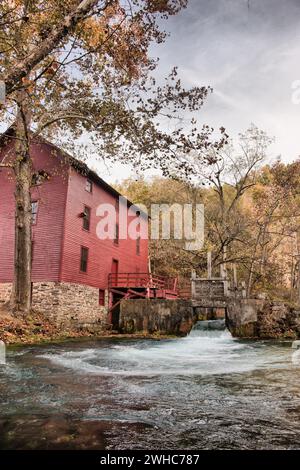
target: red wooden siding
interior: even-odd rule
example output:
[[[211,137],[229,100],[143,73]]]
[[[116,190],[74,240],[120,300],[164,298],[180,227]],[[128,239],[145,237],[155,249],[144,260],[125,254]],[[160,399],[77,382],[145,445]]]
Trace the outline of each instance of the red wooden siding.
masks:
[[[141,240],[141,249],[140,256],[136,254],[136,240],[119,240],[118,244],[114,243],[114,240],[99,240],[96,234],[96,229],[97,223],[101,220],[96,215],[96,210],[99,204],[104,203],[109,203],[115,206],[116,201],[116,197],[94,183],[92,193],[86,192],[86,177],[78,173],[71,167],[69,180],[66,213],[64,245],[62,261],[61,281],[85,284],[103,289],[107,288],[108,276],[112,269],[112,263],[113,259],[118,260],[118,268],[119,272],[134,272],[138,266],[141,272],[148,272],[148,240]],[[89,257],[87,273],[80,272],[80,252],[81,246],[89,248]],[[84,210],[84,206],[91,207],[90,231],[83,230],[83,221],[78,215]],[[147,219],[143,221],[147,225]]]
[[[116,195],[111,193],[109,188],[105,188],[93,181],[93,189],[90,194],[86,189],[86,177],[77,172],[74,168],[70,168],[59,154],[49,143],[32,144],[31,152],[35,171],[43,170],[50,174],[50,179],[32,189],[32,201],[38,201],[37,223],[32,227],[33,239],[33,282],[46,281],[62,281],[88,285],[104,289],[108,286],[108,276],[111,271],[113,259],[118,260],[118,272],[148,272],[148,240],[140,240],[140,255],[136,254],[136,240],[119,240],[117,245],[113,240],[99,240],[96,234],[96,226],[100,219],[96,214],[96,209],[100,203],[109,203],[116,205]],[[0,169],[0,282],[11,282],[13,278],[14,234],[14,182],[12,172],[6,169]],[[80,255],[82,246],[89,249],[87,273],[80,272]],[[90,208],[90,227],[89,231],[83,229],[83,219],[77,215],[84,211],[85,206]],[[13,159],[12,145],[8,144],[0,155],[0,161],[7,152],[11,151]],[[142,222],[147,224],[147,219]]]
[[[38,201],[37,223],[32,227],[33,249],[33,265],[32,278],[33,282],[44,281],[58,281],[59,279],[65,207],[67,192],[68,167],[57,156],[50,145],[42,143],[32,145],[31,149],[34,171],[44,170],[50,175],[50,179],[32,189],[32,201]],[[14,180],[11,170],[3,169],[0,174],[0,190],[1,194],[0,201],[0,282],[11,282],[13,277],[14,241]],[[9,147],[4,150],[9,151]]]
[[[13,264],[14,242],[14,183],[11,170],[0,168],[0,282],[11,282],[13,275]],[[7,146],[6,152],[11,152],[11,146]],[[0,162],[3,158],[4,154],[3,151],[0,155]]]

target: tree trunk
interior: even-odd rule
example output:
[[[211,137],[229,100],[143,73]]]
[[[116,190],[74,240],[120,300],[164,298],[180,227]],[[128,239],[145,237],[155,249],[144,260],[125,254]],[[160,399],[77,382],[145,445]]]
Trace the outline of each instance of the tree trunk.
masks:
[[[32,218],[31,201],[31,182],[32,178],[31,161],[29,151],[29,140],[30,118],[27,106],[27,99],[26,92],[20,92],[18,96],[18,111],[16,125],[16,130],[15,157],[14,168],[16,185],[15,194],[15,248],[14,271],[14,279],[11,300],[11,307],[15,312],[28,313],[31,309],[31,267],[32,257],[31,234],[31,222]]]
[[[296,288],[296,301],[299,305],[300,303],[300,239],[299,234],[297,231],[296,237],[297,255],[297,269]]]

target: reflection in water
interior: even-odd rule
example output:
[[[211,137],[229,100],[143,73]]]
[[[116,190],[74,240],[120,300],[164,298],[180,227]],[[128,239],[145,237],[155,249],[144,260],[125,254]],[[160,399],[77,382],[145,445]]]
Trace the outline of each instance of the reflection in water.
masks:
[[[300,369],[289,343],[242,341],[233,340],[222,324],[199,322],[189,336],[183,339],[155,341],[151,340],[111,340],[70,342],[59,345],[28,347],[8,352],[8,365],[0,370],[1,411],[0,426],[0,448],[88,448],[127,449],[134,448],[149,449],[204,448],[209,449],[246,448],[298,448],[300,435]]]

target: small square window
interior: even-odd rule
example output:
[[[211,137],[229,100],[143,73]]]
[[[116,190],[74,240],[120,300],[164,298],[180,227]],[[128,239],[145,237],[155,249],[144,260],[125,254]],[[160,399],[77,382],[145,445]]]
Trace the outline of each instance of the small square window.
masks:
[[[38,201],[33,201],[31,204],[32,220],[32,225],[36,225],[37,221],[38,209]]]
[[[89,249],[85,247],[81,247],[81,252],[80,267],[80,271],[86,273],[87,271],[88,263],[88,259]]]
[[[86,182],[85,190],[90,193],[92,193],[93,188],[93,184],[91,180],[87,179]]]
[[[105,290],[101,289],[99,289],[99,306],[105,306]]]

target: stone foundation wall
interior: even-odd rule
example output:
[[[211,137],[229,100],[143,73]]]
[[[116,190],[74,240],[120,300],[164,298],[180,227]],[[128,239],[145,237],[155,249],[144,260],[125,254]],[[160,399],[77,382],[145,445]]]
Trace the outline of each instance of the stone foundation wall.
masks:
[[[183,336],[189,333],[192,328],[195,321],[193,313],[193,308],[191,302],[187,300],[150,299],[131,299],[122,301],[120,307],[120,331],[126,333],[165,334]]]
[[[0,305],[9,301],[11,292],[12,285],[8,283],[0,283]]]
[[[282,337],[295,339],[300,337],[300,307],[296,308],[288,305],[282,302],[278,302],[266,301],[263,309],[258,312],[257,325],[257,333],[260,338],[278,338]]]
[[[32,304],[34,309],[39,312],[43,313],[51,320],[58,324],[69,325],[81,327],[104,324],[107,322],[108,300],[108,294],[106,290],[105,302],[105,306],[99,306],[99,289],[85,285],[67,283],[45,282],[33,283],[32,296]],[[11,290],[11,284],[0,284],[0,304],[8,301]]]
[[[275,302],[270,300],[254,299],[245,299],[241,300],[230,300],[228,303],[226,321],[228,327],[233,336],[238,337],[253,337],[265,339],[280,338],[296,338],[300,337],[300,308],[296,308],[281,302]]]

